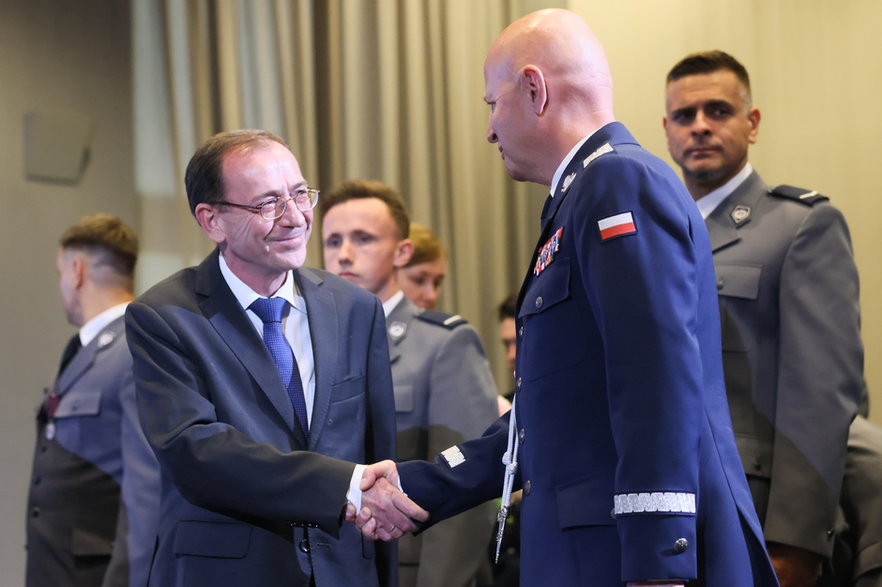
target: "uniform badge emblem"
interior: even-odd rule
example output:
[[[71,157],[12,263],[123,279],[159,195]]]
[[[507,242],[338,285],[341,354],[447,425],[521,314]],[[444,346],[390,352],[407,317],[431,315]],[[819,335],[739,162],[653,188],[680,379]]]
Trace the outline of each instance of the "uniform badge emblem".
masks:
[[[738,226],[743,224],[748,221],[751,213],[750,207],[745,205],[737,205],[732,211],[730,215],[733,222]]]
[[[107,346],[112,343],[115,337],[114,333],[110,332],[105,332],[99,336],[97,344],[99,349]]]
[[[397,321],[389,323],[388,332],[390,336],[394,341],[400,338],[405,334],[407,326],[404,322]]]
[[[574,172],[564,178],[561,189],[561,192],[565,192],[569,187],[575,178],[576,177],[576,173]]]
[[[47,440],[53,440],[55,436],[56,432],[56,426],[54,422],[51,421],[46,424],[45,430],[45,436]]]
[[[637,234],[637,228],[633,216],[631,212],[624,212],[599,220],[597,224],[602,242],[616,237]]]
[[[536,263],[533,270],[534,276],[539,276],[544,269],[553,261],[554,255],[558,252],[564,227],[560,227],[546,243],[541,248],[537,256]]]

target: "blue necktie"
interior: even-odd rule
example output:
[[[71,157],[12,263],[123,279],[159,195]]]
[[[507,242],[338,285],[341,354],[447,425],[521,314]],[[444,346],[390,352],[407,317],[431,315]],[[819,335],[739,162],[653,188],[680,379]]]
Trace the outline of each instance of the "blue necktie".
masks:
[[[286,386],[289,397],[304,434],[308,436],[308,423],[307,412],[303,388],[298,366],[292,350],[282,330],[281,320],[283,311],[287,302],[281,297],[259,298],[250,305],[250,309],[264,322],[263,335],[263,340],[279,370],[283,382]]]

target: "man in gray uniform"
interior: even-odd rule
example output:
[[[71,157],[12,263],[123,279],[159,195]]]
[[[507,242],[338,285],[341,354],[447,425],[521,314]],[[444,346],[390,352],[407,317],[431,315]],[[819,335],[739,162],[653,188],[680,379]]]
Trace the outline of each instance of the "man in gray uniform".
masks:
[[[725,380],[737,444],[772,560],[782,586],[816,584],[822,561],[831,558],[833,533],[845,465],[848,433],[862,389],[863,350],[859,330],[858,279],[848,229],[842,214],[817,192],[785,186],[770,189],[748,163],[748,148],[757,138],[761,112],[752,106],[748,73],[738,61],[719,50],[687,56],[668,73],[664,125],[672,158],[682,168],[683,180],[702,213],[711,238],[721,310]]]
[[[134,232],[118,218],[103,213],[83,218],[62,235],[57,261],[60,291],[68,322],[79,329],[65,348],[57,377],[46,393],[37,413],[37,438],[28,503],[26,586],[31,587],[95,586],[114,587],[145,585],[155,538],[159,509],[159,468],[140,426],[136,407],[131,355],[126,344],[123,315],[132,295],[138,244]]]
[[[408,239],[409,221],[400,197],[392,188],[375,181],[354,180],[343,183],[320,200],[325,267],[329,271],[350,280],[377,295],[382,302],[386,318],[394,389],[398,438],[398,460],[427,459],[449,447],[479,436],[497,416],[495,385],[478,334],[461,317],[420,309],[404,297],[396,278],[396,271],[408,263],[413,246]],[[489,503],[438,525],[417,536],[404,535],[399,542],[399,578],[401,586],[438,587],[474,586],[479,567],[486,564],[486,547],[492,532],[494,505]]]

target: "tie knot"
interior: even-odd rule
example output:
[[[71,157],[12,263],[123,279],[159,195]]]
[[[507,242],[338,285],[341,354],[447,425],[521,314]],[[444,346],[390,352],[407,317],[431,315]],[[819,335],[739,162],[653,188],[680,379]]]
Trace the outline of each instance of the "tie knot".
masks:
[[[249,307],[264,323],[276,322],[281,323],[282,315],[287,300],[280,297],[273,297],[271,298],[260,298],[254,301]]]

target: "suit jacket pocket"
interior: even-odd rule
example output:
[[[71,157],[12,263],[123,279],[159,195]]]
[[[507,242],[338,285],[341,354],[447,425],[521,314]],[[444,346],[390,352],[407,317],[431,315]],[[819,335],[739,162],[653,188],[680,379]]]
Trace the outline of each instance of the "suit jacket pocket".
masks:
[[[185,520],[178,523],[175,533],[174,544],[174,553],[178,556],[193,556],[219,558],[244,558],[248,552],[251,538],[252,528],[247,525],[237,523],[190,520]]]
[[[562,530],[571,528],[589,526],[608,526],[617,524],[612,515],[614,489],[612,476],[583,478],[557,488],[557,500],[559,523]]]
[[[734,264],[720,264],[715,267],[718,291],[718,295],[752,300],[758,299],[760,279],[762,274],[762,265]]]

